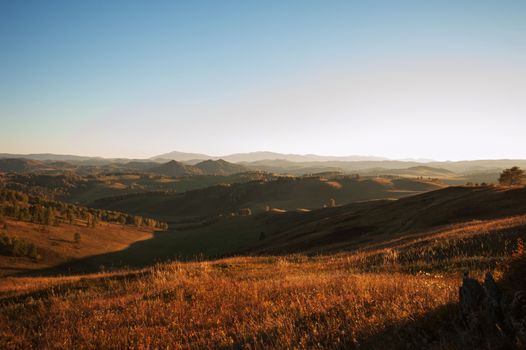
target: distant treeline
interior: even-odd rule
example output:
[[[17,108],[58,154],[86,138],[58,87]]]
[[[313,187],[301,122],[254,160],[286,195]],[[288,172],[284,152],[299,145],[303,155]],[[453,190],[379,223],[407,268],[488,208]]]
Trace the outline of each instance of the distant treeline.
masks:
[[[23,192],[6,189],[0,189],[0,217],[5,216],[20,220],[27,221],[44,225],[58,225],[60,222],[73,224],[76,220],[81,220],[85,222],[87,226],[94,227],[100,222],[116,223],[126,225],[144,226],[166,230],[168,227],[166,223],[154,219],[131,215],[121,212],[89,208],[63,202],[44,199],[44,198],[27,194]]]

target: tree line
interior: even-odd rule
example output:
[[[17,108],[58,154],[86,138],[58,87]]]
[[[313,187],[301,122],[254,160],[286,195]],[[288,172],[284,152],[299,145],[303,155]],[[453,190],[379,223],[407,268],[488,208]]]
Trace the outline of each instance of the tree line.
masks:
[[[154,219],[131,215],[125,213],[113,211],[89,208],[59,201],[47,200],[37,196],[33,196],[22,192],[8,189],[0,189],[0,218],[3,216],[44,225],[56,225],[62,222],[72,224],[78,220],[84,221],[88,227],[96,227],[99,222],[103,222],[114,223],[124,225],[134,225],[138,227],[145,226],[165,230],[169,227],[166,223]]]

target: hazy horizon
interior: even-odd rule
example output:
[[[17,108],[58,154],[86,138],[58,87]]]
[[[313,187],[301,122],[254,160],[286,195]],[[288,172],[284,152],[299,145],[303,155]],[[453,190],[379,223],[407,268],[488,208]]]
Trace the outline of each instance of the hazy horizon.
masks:
[[[143,157],[109,156],[103,156],[95,154],[58,153],[52,152],[29,152],[25,153],[7,152],[0,152],[0,154],[10,154],[23,156],[34,155],[42,155],[47,154],[61,156],[86,157],[92,158],[115,159],[132,159],[145,160],[159,158],[159,156],[166,153],[177,152],[187,154],[198,154],[210,157],[214,159],[218,159],[234,155],[246,154],[269,153],[273,153],[288,156],[309,156],[343,158],[347,157],[370,158],[358,161],[403,161],[421,163],[444,162],[482,161],[486,160],[490,161],[507,160],[526,160],[526,157],[522,158],[480,158],[458,159],[440,159],[418,158],[411,157],[399,158],[389,158],[381,155],[363,154],[331,154],[309,153],[292,153],[278,152],[267,150],[239,152],[224,154],[214,154],[188,151],[174,150],[160,154],[156,154]],[[273,160],[273,158],[264,158],[268,160]],[[333,161],[341,161],[336,159]],[[316,163],[316,160],[311,161]],[[309,162],[307,159],[305,162]]]
[[[174,150],[218,156],[259,151],[343,156],[368,155],[393,159],[418,159],[449,160],[526,158],[526,117],[526,2],[514,1],[383,1],[371,3],[348,1],[273,1],[264,3],[241,1],[186,3],[167,1],[156,2],[115,0],[82,2],[48,1],[0,2],[0,119],[0,153],[39,153],[74,154],[112,158],[147,158]]]

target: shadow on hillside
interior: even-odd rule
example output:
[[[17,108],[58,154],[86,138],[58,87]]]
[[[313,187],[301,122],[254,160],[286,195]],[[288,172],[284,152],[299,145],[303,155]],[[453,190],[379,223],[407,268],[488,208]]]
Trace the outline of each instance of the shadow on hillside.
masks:
[[[405,235],[437,229],[444,225],[507,217],[526,213],[526,188],[510,189],[486,187],[471,188],[459,187],[450,187],[445,189],[394,201],[356,203],[341,207],[321,209],[304,214],[290,212],[285,215],[273,215],[254,224],[258,231],[261,225],[267,233],[277,232],[277,236],[270,235],[264,242],[257,241],[257,246],[240,249],[224,249],[222,255],[206,255],[210,259],[228,255],[227,251],[245,255],[278,255],[290,252],[325,252],[351,249],[353,243],[370,244],[372,239],[383,240],[387,243],[395,238],[400,238]],[[195,260],[195,255],[180,253],[186,251],[199,252],[199,248],[186,250],[181,246],[190,241],[176,231],[155,232],[153,238],[133,243],[127,248],[121,251],[111,252],[71,261],[55,267],[17,274],[21,275],[56,275],[85,273],[129,267],[143,267],[169,260]],[[216,230],[216,226],[209,229],[213,234],[198,236],[191,243],[199,247],[220,245],[222,241],[230,239],[228,235],[220,236],[226,232],[238,229],[233,226]],[[205,240],[213,236],[213,240]],[[464,250],[465,246],[459,246]],[[217,249],[209,251],[221,251]]]
[[[46,300],[51,297],[64,296],[76,292],[99,287],[103,287],[110,288],[113,283],[125,281],[129,282],[141,279],[151,274],[147,269],[143,271],[133,272],[109,276],[90,278],[82,278],[77,281],[68,282],[44,288],[33,290],[29,292],[12,296],[0,296],[0,306],[14,304],[26,304],[35,300]]]
[[[325,312],[299,316],[294,320],[292,325],[286,325],[286,328],[293,327],[297,339],[292,339],[294,343],[301,344],[307,348],[358,349],[454,349],[478,348],[469,337],[468,338],[457,324],[456,317],[458,313],[458,305],[450,303],[410,319],[389,324],[381,330],[370,334],[359,334],[352,330],[353,321],[352,316],[337,307],[330,309]],[[283,346],[283,344],[278,344],[276,340],[280,338],[280,334],[283,330],[279,327],[275,327],[246,338],[237,339],[234,344],[223,348],[226,349],[271,348]]]
[[[17,273],[16,276],[49,276],[79,274],[84,274],[105,271],[111,271],[129,267],[140,268],[150,266],[163,261],[172,260],[194,260],[200,257],[192,256],[182,256],[178,253],[175,245],[176,239],[174,232],[155,232],[152,238],[132,243],[130,246],[123,250],[106,253],[73,260],[59,265],[47,268]]]

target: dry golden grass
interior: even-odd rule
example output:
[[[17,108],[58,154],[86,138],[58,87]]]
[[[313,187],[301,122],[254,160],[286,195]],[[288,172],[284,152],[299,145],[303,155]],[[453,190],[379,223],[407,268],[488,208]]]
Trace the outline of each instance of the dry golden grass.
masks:
[[[311,256],[297,254],[261,257],[234,257],[211,261],[169,262],[142,269],[60,277],[5,277],[0,280],[0,349],[322,349],[469,349],[474,347],[464,333],[456,327],[458,291],[464,269],[475,270],[475,277],[509,259],[511,253],[523,249],[516,240],[525,236],[526,215],[483,221],[472,221],[396,237],[380,237],[362,250],[327,255]]]
[[[393,239],[380,239],[375,243],[369,243],[367,249],[352,255],[354,265],[359,266],[363,270],[372,271],[385,268],[386,264],[405,272],[434,271],[444,271],[481,270],[494,269],[511,255],[512,251],[516,248],[517,240],[526,238],[526,215],[517,216],[488,220],[477,220],[441,227],[436,229],[414,234],[409,234]]]
[[[95,228],[87,227],[85,222],[79,221],[74,225],[62,223],[58,226],[45,226],[28,222],[9,219],[4,219],[8,230],[0,229],[0,233],[5,233],[20,238],[37,246],[41,259],[36,262],[30,259],[5,256],[0,255],[0,275],[8,273],[39,269],[56,265],[71,260],[125,249],[135,242],[153,238],[153,229],[146,227],[137,228],[129,225],[125,226],[103,222],[99,223]],[[81,240],[78,244],[74,240],[75,232],[80,233]]]
[[[408,346],[417,348],[427,343],[438,349],[448,349],[459,344],[450,337],[451,303],[456,300],[459,276],[413,275],[393,272],[373,273],[354,272],[350,256],[316,257],[294,255],[285,257],[231,258],[209,262],[167,263],[143,270],[72,277],[28,278],[7,277],[1,282],[0,347],[6,349],[54,348],[143,349],[167,348],[174,349],[202,349],[211,348],[244,349],[283,348],[289,349],[337,348],[396,348]]]

